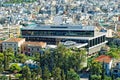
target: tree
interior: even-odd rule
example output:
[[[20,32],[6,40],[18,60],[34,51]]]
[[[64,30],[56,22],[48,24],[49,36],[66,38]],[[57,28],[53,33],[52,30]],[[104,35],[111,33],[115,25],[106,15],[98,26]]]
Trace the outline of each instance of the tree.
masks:
[[[4,71],[3,70],[3,65],[4,57],[3,53],[0,53],[0,72]]]
[[[61,72],[61,80],[65,80],[65,75],[63,69]]]
[[[40,75],[42,75],[42,71],[40,67],[38,67],[36,73],[37,71],[37,78],[40,78]]]
[[[102,80],[112,80],[112,78],[108,76],[105,76],[105,79]]]
[[[37,79],[41,78],[42,72],[41,68],[38,66],[39,67],[31,70],[32,72],[32,80],[36,78]]]
[[[81,70],[85,65],[87,62],[86,54],[86,50],[82,49],[84,50],[80,49],[82,50],[78,49],[74,49],[76,50],[73,50],[73,52],[71,56],[68,58],[71,59],[67,61],[69,61],[69,65],[71,65],[71,69],[72,68],[77,72]]]
[[[67,72],[67,80],[80,80],[80,78],[78,74],[72,69],[69,69],[71,70]]]
[[[43,52],[43,54],[37,53],[36,53],[33,55],[34,59],[41,68],[42,69],[40,74],[42,74],[42,76],[43,80],[49,80],[51,77],[51,73],[49,72],[52,72],[52,78],[55,78],[55,80],[57,79],[58,80],[65,80],[65,77],[67,77],[67,74],[68,70],[72,69],[76,70],[73,72],[77,72],[80,71],[83,67],[83,63],[87,63],[85,62],[86,58],[86,50],[77,49],[76,47],[76,49],[66,48],[66,47],[62,45],[58,45],[58,47],[57,48],[53,50],[54,49],[48,49]],[[36,69],[37,71],[39,70],[37,69]],[[76,74],[77,76],[77,73]]]
[[[8,78],[8,77],[4,75],[5,76],[0,76],[0,80],[7,80]]]
[[[34,53],[33,56],[35,61],[40,63],[40,53]]]
[[[9,63],[12,62],[13,58],[14,60],[14,54],[11,48],[8,49],[3,52],[4,56],[4,70],[8,70],[9,66]]]
[[[61,70],[58,66],[56,69],[55,67],[52,71],[52,76],[54,79],[55,80],[62,80],[61,77]]]
[[[20,79],[22,76],[22,74],[17,73],[16,75],[15,73],[15,78],[16,78]],[[10,76],[9,76],[10,78],[12,77]],[[11,80],[12,80],[12,79],[11,78]]]
[[[115,80],[120,80],[120,78],[116,78]]]
[[[25,80],[31,80],[31,72],[29,67],[28,66],[24,66],[22,70],[22,76],[24,79]]]
[[[38,78],[37,80],[44,80],[42,78]]]
[[[48,68],[48,67],[45,66],[44,70],[43,71],[42,79],[45,80],[50,80],[51,76],[51,74]]]
[[[16,57],[16,61],[20,63],[24,63],[27,59],[25,54],[17,54]]]
[[[61,45],[57,45],[59,46],[54,50],[53,56],[54,55],[53,59],[55,60],[52,60],[56,62],[54,62],[54,66],[55,66],[59,67],[64,70],[64,71],[66,75],[67,69],[68,71],[71,67],[72,68],[76,71],[80,71],[83,67],[84,64],[82,63],[88,63],[84,61],[86,61],[86,50],[82,49],[84,50],[80,49],[74,48],[76,49],[67,48],[64,46],[60,44]]]
[[[120,53],[120,49],[118,48],[111,48],[110,51],[107,52],[107,55],[111,56],[113,58],[119,58]]]
[[[94,61],[92,61],[90,67],[91,74],[101,75],[100,74],[102,73],[102,67],[101,63]]]
[[[10,67],[10,71],[17,73],[15,72],[20,72],[21,71],[21,67],[16,63],[12,64]]]
[[[102,64],[102,68],[101,79],[104,80],[105,78],[105,69],[104,64],[105,66],[104,60]],[[106,76],[106,78],[107,78],[107,77]]]
[[[34,70],[31,74],[31,76],[32,80],[35,80],[37,75],[37,74]]]
[[[99,75],[92,75],[91,78],[91,80],[101,80],[101,76]]]

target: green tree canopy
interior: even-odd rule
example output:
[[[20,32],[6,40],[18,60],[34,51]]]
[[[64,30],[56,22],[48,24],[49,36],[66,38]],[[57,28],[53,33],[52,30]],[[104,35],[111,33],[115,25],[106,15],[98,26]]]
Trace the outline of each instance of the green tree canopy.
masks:
[[[120,78],[116,78],[115,80],[120,80]]]
[[[63,70],[61,72],[61,80],[66,80],[65,77],[66,77]]]
[[[19,72],[23,69],[16,63],[12,64],[10,67],[10,71],[15,72]]]
[[[10,62],[12,62],[14,58],[14,54],[11,48],[8,49],[3,52],[4,56],[4,70],[8,70]]]
[[[3,65],[4,57],[3,53],[0,53],[0,72],[4,71],[3,70]]]
[[[0,62],[4,61],[4,57],[3,53],[0,53]]]
[[[51,78],[51,74],[47,66],[46,65],[43,71],[42,79],[45,80],[50,80]]]
[[[27,59],[25,54],[17,54],[16,57],[16,61],[20,63],[24,63]]]
[[[67,72],[67,80],[80,80],[80,78],[78,74],[72,69],[69,69],[71,70]]]
[[[61,77],[61,70],[58,66],[56,69],[55,67],[52,71],[52,76],[54,79],[55,80],[62,80]]]
[[[98,62],[94,61],[92,61],[90,66],[90,70],[92,74],[100,75],[102,72],[102,64]]]
[[[101,80],[101,76],[99,75],[92,75],[91,78],[91,80]]]
[[[28,66],[24,66],[22,70],[22,76],[24,79],[25,80],[31,80],[31,72],[29,67]]]
[[[120,48],[111,48],[110,51],[107,52],[107,55],[111,56],[113,58],[119,58],[120,54]]]

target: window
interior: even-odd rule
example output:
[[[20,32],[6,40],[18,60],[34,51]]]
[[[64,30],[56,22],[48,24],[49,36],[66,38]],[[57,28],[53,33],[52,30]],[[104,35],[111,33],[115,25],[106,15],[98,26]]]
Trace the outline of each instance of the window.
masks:
[[[6,43],[3,44],[6,46]]]
[[[8,44],[8,46],[12,46],[12,44]]]
[[[28,51],[30,51],[30,48],[28,48]]]
[[[37,51],[39,51],[39,48],[37,48]]]
[[[14,50],[17,50],[15,47]]]
[[[114,70],[115,73],[119,72],[117,71],[119,70]]]

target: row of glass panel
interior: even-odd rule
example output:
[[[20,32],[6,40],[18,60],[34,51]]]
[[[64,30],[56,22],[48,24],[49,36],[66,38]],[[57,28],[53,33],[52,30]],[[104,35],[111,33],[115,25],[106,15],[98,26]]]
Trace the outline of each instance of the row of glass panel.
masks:
[[[35,31],[31,30],[33,31],[28,31],[22,30],[22,35],[31,36],[75,36],[88,37],[93,37],[94,35],[94,31],[74,31],[64,30],[60,31],[62,30],[33,30]]]

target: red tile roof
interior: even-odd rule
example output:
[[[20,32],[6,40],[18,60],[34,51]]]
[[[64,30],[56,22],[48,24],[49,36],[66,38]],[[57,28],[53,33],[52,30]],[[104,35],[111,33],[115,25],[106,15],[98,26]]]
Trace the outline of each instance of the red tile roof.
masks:
[[[109,56],[103,55],[101,55],[95,59],[95,61],[108,63],[113,59]]]
[[[46,46],[46,42],[33,42],[27,41],[29,42],[25,42],[24,45],[34,46],[38,46],[42,47],[42,48]]]
[[[4,41],[0,40],[0,44],[1,43]]]
[[[9,39],[2,42],[18,42],[24,39],[25,38],[11,38]]]

